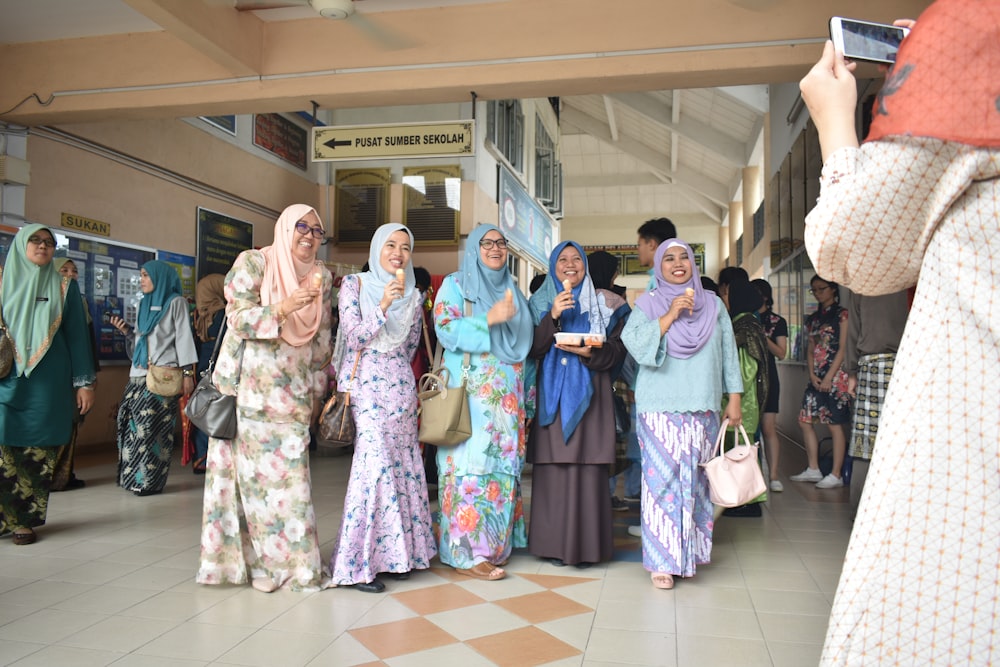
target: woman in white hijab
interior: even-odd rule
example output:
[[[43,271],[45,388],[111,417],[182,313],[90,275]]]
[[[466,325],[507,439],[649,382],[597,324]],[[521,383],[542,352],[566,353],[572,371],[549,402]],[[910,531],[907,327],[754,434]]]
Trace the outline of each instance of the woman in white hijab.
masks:
[[[353,462],[346,494],[338,544],[331,559],[332,582],[339,586],[352,586],[364,592],[381,593],[386,586],[375,577],[382,572],[396,579],[407,579],[411,570],[428,568],[436,552],[421,454],[417,434],[417,403],[415,381],[409,364],[420,341],[422,320],[420,291],[416,290],[411,255],[413,236],[405,226],[392,222],[377,229],[370,245],[369,271],[345,277],[339,292],[339,330],[334,360],[339,390],[351,392],[351,405],[357,432]]]

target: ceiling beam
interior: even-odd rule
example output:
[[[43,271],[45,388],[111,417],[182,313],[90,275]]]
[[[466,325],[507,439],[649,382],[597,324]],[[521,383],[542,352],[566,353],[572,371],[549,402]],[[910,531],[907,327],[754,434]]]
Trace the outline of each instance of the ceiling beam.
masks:
[[[619,141],[614,143],[610,135],[610,131],[604,122],[566,103],[561,114],[561,121],[575,126],[601,141],[634,157],[654,170],[667,175],[672,181],[688,185],[721,207],[728,207],[730,196],[726,185],[687,168],[679,168],[672,173],[669,158],[639,141],[625,135],[620,136]]]
[[[673,121],[671,107],[662,103],[647,93],[619,93],[612,96],[616,101],[642,115],[672,132],[703,146],[708,150],[736,167],[742,168],[745,164],[746,147],[743,143],[725,136],[711,126],[685,117],[678,122]]]
[[[669,179],[660,178],[651,171],[605,174],[572,174],[564,172],[563,188],[591,188],[659,185],[669,183]]]
[[[232,7],[217,3],[183,0],[123,0],[126,4],[164,28],[167,32],[237,76],[251,76],[261,74],[263,35],[264,29],[262,21],[248,12],[238,12]]]
[[[616,121],[613,101],[609,96],[603,95],[602,97],[607,117],[608,126],[611,134],[612,140],[616,142],[618,141],[618,130]]]

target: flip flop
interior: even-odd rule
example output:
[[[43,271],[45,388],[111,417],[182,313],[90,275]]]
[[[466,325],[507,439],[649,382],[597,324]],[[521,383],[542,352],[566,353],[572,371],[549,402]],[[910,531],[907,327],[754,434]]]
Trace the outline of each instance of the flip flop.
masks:
[[[674,587],[674,579],[672,575],[668,573],[654,572],[651,575],[651,580],[654,586],[659,589],[669,590]]]
[[[506,577],[506,572],[501,568],[497,567],[487,561],[483,561],[476,564],[473,568],[467,569],[455,568],[456,572],[474,578],[490,581],[495,581],[500,580]]]

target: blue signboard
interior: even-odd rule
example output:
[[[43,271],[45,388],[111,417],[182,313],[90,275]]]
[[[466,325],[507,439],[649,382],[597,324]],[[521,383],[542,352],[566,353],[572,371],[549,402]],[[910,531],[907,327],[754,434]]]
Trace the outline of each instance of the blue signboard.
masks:
[[[548,266],[549,255],[557,241],[553,222],[546,210],[528,194],[518,179],[511,174],[504,166],[500,165],[498,193],[499,215],[498,225],[506,237],[521,254],[529,256],[544,267]]]

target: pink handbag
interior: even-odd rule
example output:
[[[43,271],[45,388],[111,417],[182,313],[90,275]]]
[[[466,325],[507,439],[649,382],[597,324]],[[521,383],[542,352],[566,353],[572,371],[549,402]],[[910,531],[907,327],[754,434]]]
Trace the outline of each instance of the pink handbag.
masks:
[[[711,499],[714,504],[729,508],[744,505],[766,491],[766,485],[758,461],[758,445],[752,444],[742,424],[738,428],[738,433],[742,435],[743,444],[739,443],[738,435],[736,446],[722,453],[722,448],[728,423],[727,419],[721,423],[718,437],[710,461],[700,465],[704,468],[709,482]]]

